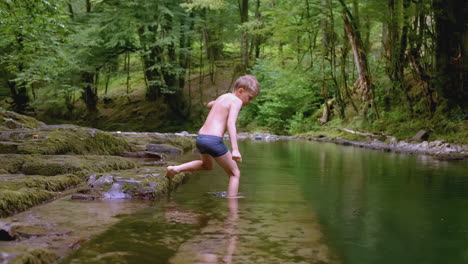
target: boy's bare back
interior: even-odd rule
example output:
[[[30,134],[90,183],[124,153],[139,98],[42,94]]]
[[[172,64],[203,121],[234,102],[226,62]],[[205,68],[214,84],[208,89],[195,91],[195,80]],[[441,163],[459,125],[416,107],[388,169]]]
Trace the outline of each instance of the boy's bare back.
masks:
[[[218,97],[216,100],[209,103],[208,106],[211,110],[204,124],[199,131],[199,134],[219,136],[217,137],[222,137],[227,129],[230,134],[232,132],[236,133],[235,128],[237,117],[240,110],[243,104],[242,100],[232,93],[227,93]],[[230,130],[234,129],[234,131]]]

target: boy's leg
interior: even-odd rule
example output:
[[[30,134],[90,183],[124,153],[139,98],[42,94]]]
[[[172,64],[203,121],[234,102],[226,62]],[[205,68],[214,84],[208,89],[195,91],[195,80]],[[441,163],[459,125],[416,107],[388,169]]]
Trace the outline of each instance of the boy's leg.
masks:
[[[166,177],[172,178],[172,177],[178,173],[185,171],[207,170],[209,170],[213,169],[214,165],[213,159],[210,155],[206,154],[201,154],[201,160],[196,160],[182,164],[175,166],[168,166],[167,169]]]
[[[219,165],[223,168],[228,175],[229,177],[229,182],[228,189],[227,193],[228,197],[233,197],[237,196],[238,192],[240,177],[240,172],[238,168],[237,163],[232,159],[232,155],[230,151],[227,152],[227,153],[219,157],[214,158]]]

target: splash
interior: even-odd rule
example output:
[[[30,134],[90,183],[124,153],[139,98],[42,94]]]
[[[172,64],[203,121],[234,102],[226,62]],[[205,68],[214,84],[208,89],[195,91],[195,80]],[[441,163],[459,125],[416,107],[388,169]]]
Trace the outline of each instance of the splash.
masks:
[[[130,196],[129,195],[124,193],[123,190],[122,185],[119,183],[113,183],[113,184],[109,191],[103,194],[104,198],[113,199],[121,199],[130,198]]]

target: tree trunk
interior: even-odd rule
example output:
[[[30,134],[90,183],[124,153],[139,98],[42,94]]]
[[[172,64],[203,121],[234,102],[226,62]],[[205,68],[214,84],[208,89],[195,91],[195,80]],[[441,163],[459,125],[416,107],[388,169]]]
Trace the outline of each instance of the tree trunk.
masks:
[[[260,47],[262,42],[262,38],[260,35],[256,34],[254,37],[255,55],[255,59],[258,59],[260,55]],[[257,0],[256,2],[256,6],[255,17],[259,22],[261,20],[260,5],[261,0]]]
[[[249,58],[248,49],[249,51],[248,42],[248,36],[247,31],[244,27],[242,30],[241,43],[241,62],[245,69],[246,70],[249,66]],[[241,23],[242,25],[247,22],[248,22],[248,0],[240,0],[243,2],[239,4],[240,6],[240,13]]]
[[[91,4],[91,0],[86,0],[86,12],[89,13],[90,13],[92,8]]]
[[[143,58],[144,66],[145,67],[144,71],[146,79],[147,79],[148,87],[146,94],[146,99],[150,101],[154,101],[161,97],[162,83],[161,77],[158,71],[154,67],[157,62],[155,58],[155,53],[162,52],[158,49],[153,49],[151,53]]]
[[[86,105],[88,112],[88,113],[92,113],[97,112],[97,106],[98,98],[93,87],[94,79],[94,73],[88,72],[83,72],[81,76],[82,81],[83,85],[82,97]]]
[[[18,87],[16,82],[12,81],[7,81],[8,85],[10,89],[10,93],[13,100],[12,105],[12,107],[14,111],[19,113],[24,114],[29,107],[29,103],[30,99],[27,93],[27,89],[23,84]]]
[[[375,113],[378,119],[378,112],[375,104],[373,100],[373,84],[370,78],[370,73],[368,65],[367,57],[364,51],[364,49],[359,31],[356,31],[356,27],[354,22],[353,17],[347,8],[345,3],[341,0],[340,1],[344,9],[343,19],[347,36],[353,52],[356,68],[359,76],[356,82],[357,86],[360,88],[360,92],[363,103],[362,107],[364,116],[367,116],[368,110],[372,107],[374,107]]]
[[[435,90],[440,92],[443,97],[448,100],[450,108],[456,106],[466,107],[466,102],[468,99],[468,92],[465,86],[468,80],[467,53],[468,49],[467,45],[468,17],[466,13],[467,5],[465,1],[451,0],[433,0],[433,6],[435,22],[436,44],[436,68],[435,81],[433,83]]]
[[[207,59],[212,62],[223,58],[223,44],[221,40],[219,25],[216,25],[215,28],[211,28],[207,25],[210,18],[207,14],[206,7],[201,12],[201,18],[205,21],[204,25],[202,29],[202,35]]]
[[[126,63],[125,61],[127,74],[126,83],[126,94],[129,95],[130,91],[130,53],[128,50],[126,53]]]
[[[142,58],[144,74],[147,86],[146,96],[146,100],[150,101],[154,101],[161,97],[163,86],[163,80],[160,73],[157,69],[156,65],[162,65],[161,57],[164,50],[159,46],[155,46],[150,48],[145,49],[141,58]],[[141,27],[138,31],[141,41],[145,43],[150,42],[147,38],[145,34],[145,28]],[[156,33],[158,29],[158,26],[148,26],[146,30]]]

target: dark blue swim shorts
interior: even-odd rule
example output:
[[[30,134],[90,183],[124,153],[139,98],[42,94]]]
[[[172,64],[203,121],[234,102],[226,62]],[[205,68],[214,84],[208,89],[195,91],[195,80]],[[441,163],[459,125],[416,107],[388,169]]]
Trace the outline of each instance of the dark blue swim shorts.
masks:
[[[205,135],[199,134],[197,137],[196,141],[196,145],[201,154],[208,154],[212,156],[213,157],[218,157],[223,155],[227,153],[229,151],[223,142],[223,138],[217,136],[209,135]]]

